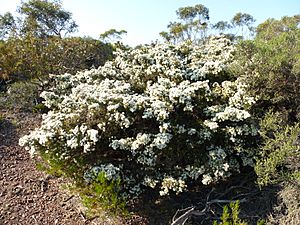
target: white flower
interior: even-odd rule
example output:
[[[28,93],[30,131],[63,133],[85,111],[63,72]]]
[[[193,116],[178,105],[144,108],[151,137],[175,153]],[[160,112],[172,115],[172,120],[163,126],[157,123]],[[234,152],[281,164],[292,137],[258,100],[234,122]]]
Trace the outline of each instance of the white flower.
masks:
[[[193,128],[190,128],[187,133],[189,134],[187,135],[193,135],[197,133],[197,130]]]
[[[151,146],[153,146],[159,149],[164,149],[170,141],[172,139],[173,135],[169,133],[160,133],[154,136],[156,137],[154,138],[152,144],[151,142]]]
[[[215,121],[223,121],[227,120],[234,121],[241,121],[246,119],[250,117],[251,116],[249,112],[245,110],[243,110],[231,107],[226,107],[224,111],[216,113],[216,116],[212,119]]]
[[[136,140],[132,142],[131,147],[132,150],[136,150],[137,149],[141,146],[144,146],[148,144],[151,140],[151,135],[149,134],[138,133],[136,137]]]
[[[89,139],[95,143],[98,141],[98,130],[93,129],[89,129],[88,131],[87,129],[87,134],[89,137]]]
[[[28,135],[26,135],[22,137],[19,139],[19,145],[21,146],[25,146],[30,140],[30,136]]]
[[[84,134],[88,128],[85,124],[82,124],[79,129],[82,134]]]
[[[219,126],[217,122],[209,121],[210,120],[205,120],[204,123],[205,126],[209,127],[209,129],[214,130],[218,128]]]
[[[99,174],[102,173],[103,173],[106,179],[109,180],[116,180],[120,178],[120,168],[113,165],[114,164],[108,163],[110,164],[104,164],[97,166],[92,167],[89,171],[85,172],[84,177],[84,178],[87,183],[89,183],[96,179]]]
[[[182,170],[181,176],[183,179],[184,180],[188,178],[190,178],[194,180],[197,180],[201,174],[202,175],[205,171],[205,170],[203,166],[199,167],[195,167],[195,166],[188,165],[188,167],[187,165],[183,171]]]
[[[202,182],[204,185],[207,185],[213,182],[213,178],[209,175],[205,175],[207,174],[203,175]]]
[[[152,188],[155,188],[156,186],[159,182],[158,180],[153,179],[149,177],[145,177],[144,180],[144,185],[148,186]]]
[[[19,140],[19,144],[33,155],[41,151],[51,154],[61,160],[68,158],[76,164],[80,157],[88,152],[99,165],[86,172],[85,178],[91,181],[102,172],[107,179],[122,179],[121,184],[127,195],[136,195],[141,193],[145,185],[154,188],[161,182],[160,195],[166,195],[171,192],[180,193],[186,189],[188,183],[199,180],[204,184],[216,182],[230,175],[231,171],[237,171],[241,160],[249,165],[251,157],[243,147],[248,136],[256,136],[259,132],[252,122],[249,108],[256,100],[247,93],[247,87],[241,80],[227,81],[224,73],[232,62],[234,48],[231,42],[223,37],[211,37],[205,43],[198,45],[183,43],[177,45],[161,44],[150,46],[146,45],[139,48],[125,50],[116,50],[115,59],[96,69],[82,71],[75,74],[50,75],[55,85],[41,94],[50,110],[43,117],[41,126]],[[182,164],[182,158],[190,159]],[[174,166],[175,161],[180,165]],[[240,150],[237,155],[237,146]],[[171,162],[167,161],[176,158]]]
[[[159,126],[159,129],[160,133],[164,133],[164,132],[168,131],[169,127],[170,127],[170,123],[163,123],[163,124]]]
[[[66,141],[68,142],[66,142],[67,146],[68,146],[72,149],[77,148],[79,146],[78,141],[77,139],[73,137],[74,138],[72,138]]]
[[[177,128],[177,132],[180,134],[182,134],[186,132],[186,131],[185,127],[181,125],[177,125],[176,128]]]
[[[177,195],[178,194],[184,191],[187,186],[186,185],[184,181],[180,179],[178,180],[177,180],[172,177],[165,177],[162,182],[161,191],[160,190],[160,195],[163,196],[168,194],[170,190],[174,191]]]

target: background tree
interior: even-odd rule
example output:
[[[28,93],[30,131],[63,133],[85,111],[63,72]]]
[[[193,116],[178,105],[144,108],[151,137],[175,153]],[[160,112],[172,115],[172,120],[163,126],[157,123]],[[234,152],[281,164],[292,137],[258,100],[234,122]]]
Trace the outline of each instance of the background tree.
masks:
[[[195,41],[200,39],[204,39],[207,35],[206,31],[207,31],[209,19],[209,9],[201,4],[199,4],[194,6],[182,7],[177,10],[176,13],[180,22],[173,22],[169,23],[168,27],[169,31],[167,32],[165,31],[160,33],[161,37],[166,41],[176,43],[186,40]]]
[[[0,15],[0,39],[5,39],[9,37],[11,35],[17,31],[17,27],[16,20],[10,12],[8,12],[3,15]]]
[[[115,29],[111,29],[104,32],[105,33],[100,34],[100,40],[103,40],[105,42],[117,42],[121,40],[123,35],[126,35],[127,33],[127,31],[125,30],[119,30],[119,31]]]
[[[0,33],[2,37],[0,44],[0,78],[4,79],[19,80],[47,77],[50,73],[55,74],[68,72],[69,73],[76,73],[76,71],[97,67],[104,64],[104,62],[112,57],[112,46],[109,44],[104,44],[100,41],[89,38],[66,38],[66,35],[75,31],[77,27],[76,23],[72,20],[72,14],[62,8],[61,1],[55,0],[30,0],[22,3],[18,9],[19,17],[13,17],[11,13],[7,13],[0,17]]]
[[[24,17],[21,28],[23,33],[34,32],[38,37],[55,36],[64,36],[75,31],[78,26],[72,18],[72,14],[62,8],[62,4],[60,0],[51,0],[53,1],[45,0],[31,0],[27,2],[23,2],[21,6],[18,9],[19,14]]]
[[[294,196],[299,196],[300,172],[300,138],[300,64],[300,15],[286,16],[278,20],[274,19],[269,19],[257,27],[257,33],[254,40],[241,41],[238,46],[237,51],[237,74],[243,74],[245,82],[248,84],[248,91],[257,97],[257,101],[253,111],[259,119],[260,134],[261,140],[259,155],[256,160],[255,172],[258,178],[257,182],[260,186],[264,186],[272,184],[283,188],[280,192],[281,200],[286,210],[272,219],[280,224],[292,224],[294,219],[299,215],[300,209],[293,200],[300,201]]]
[[[5,79],[18,80],[37,78],[44,78],[48,76],[48,74],[60,74],[68,72],[73,74],[80,70],[88,69],[92,67],[96,68],[105,63],[105,61],[112,58],[112,53],[113,49],[112,45],[91,38],[71,37],[67,38],[53,37],[47,39],[43,39],[28,35],[22,38],[11,38],[4,42],[0,43],[0,77]]]
[[[272,39],[281,35],[284,33],[294,32],[297,28],[300,22],[300,13],[299,15],[295,15],[290,17],[286,16],[284,17],[280,20],[276,20],[272,18],[267,20],[259,25],[256,29],[256,34],[257,38],[268,41]]]
[[[300,56],[300,40],[299,15],[291,17],[284,17],[280,20],[270,19],[258,26],[257,30],[257,34],[254,40],[243,41],[239,43],[237,53],[237,60],[238,64],[235,68],[238,74],[244,74],[245,80],[249,85],[251,91],[254,96],[258,96],[260,107],[263,113],[268,109],[275,111],[288,113],[289,121],[299,121],[300,117]]]
[[[234,14],[236,15],[232,18],[231,23],[233,28],[237,28],[236,35],[237,36],[240,32],[240,37],[247,37],[247,34],[249,38],[252,34],[254,29],[253,26],[255,19],[250,14],[238,12],[238,13]]]
[[[219,33],[220,34],[224,34],[228,29],[232,28],[232,26],[229,22],[225,21],[221,21],[217,22],[218,23],[212,25],[212,28],[217,30]]]
[[[171,22],[167,25],[168,31],[164,31],[160,32],[160,36],[162,37],[164,41],[169,42],[174,44],[179,43],[185,41],[190,41],[195,43],[199,43],[207,39],[208,35],[219,34],[225,35],[231,39],[246,39],[252,36],[254,32],[254,28],[253,26],[255,19],[250,14],[242,13],[237,13],[231,21],[220,21],[215,24],[210,23],[209,9],[201,4],[199,4],[194,6],[182,7],[176,11],[179,21]]]
[[[175,44],[179,42],[181,42],[185,40],[185,36],[184,33],[187,27],[188,26],[186,26],[179,22],[170,22],[168,26],[167,27],[169,30],[169,32],[161,32],[160,34],[166,41],[171,42]]]

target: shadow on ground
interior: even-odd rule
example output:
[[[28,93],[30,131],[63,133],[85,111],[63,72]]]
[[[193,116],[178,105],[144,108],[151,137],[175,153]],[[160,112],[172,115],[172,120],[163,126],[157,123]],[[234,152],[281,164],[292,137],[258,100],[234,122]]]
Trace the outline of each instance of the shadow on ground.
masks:
[[[4,117],[1,117],[0,120],[0,145],[11,145],[15,143],[16,137],[17,136],[16,129],[16,125],[10,120]]]
[[[195,209],[186,217],[187,221],[183,224],[196,225],[202,225],[213,224],[213,220],[219,220],[222,214],[224,205],[228,205],[229,201],[240,200],[240,218],[247,221],[248,225],[257,224],[258,220],[268,218],[274,211],[274,207],[278,205],[278,200],[277,195],[281,190],[281,186],[271,186],[260,190],[255,183],[256,177],[254,171],[247,167],[242,173],[232,177],[229,181],[219,183],[216,187],[200,185],[190,192],[160,200],[156,200],[159,196],[149,194],[143,197],[140,201],[140,203],[137,202],[131,210],[141,217],[147,219],[146,224],[153,225],[163,225],[170,224],[193,207]],[[277,211],[277,214],[284,213],[284,209],[280,212]],[[177,215],[175,218],[174,216],[177,211]],[[176,223],[180,225],[184,223]],[[135,224],[142,224],[140,223],[132,223]]]

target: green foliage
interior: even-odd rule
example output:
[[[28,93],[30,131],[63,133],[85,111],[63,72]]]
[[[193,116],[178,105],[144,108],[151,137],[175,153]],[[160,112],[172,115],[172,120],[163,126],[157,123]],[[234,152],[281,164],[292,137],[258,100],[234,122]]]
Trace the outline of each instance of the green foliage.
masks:
[[[23,20],[21,20],[20,29],[21,33],[32,33],[37,37],[60,36],[76,31],[77,25],[72,18],[72,14],[62,8],[62,4],[60,0],[30,0],[27,2],[22,2],[21,6],[19,7],[18,12],[22,15]]]
[[[282,20],[269,19],[259,25],[256,29],[256,35],[258,39],[268,40],[272,40],[274,37],[278,37],[284,33],[294,32],[297,28],[300,21],[300,15],[296,15],[290,17],[286,16],[281,19]]]
[[[0,114],[0,125],[4,120],[4,118],[2,114]]]
[[[9,12],[8,12],[3,15],[0,15],[0,39],[3,39],[10,35],[11,33],[16,31],[16,23],[15,19],[11,13]]]
[[[272,184],[297,178],[299,155],[299,124],[300,116],[299,112],[300,108],[300,41],[299,15],[291,17],[284,17],[280,20],[270,19],[258,26],[257,31],[257,35],[254,40],[242,41],[239,43],[237,51],[237,60],[232,68],[238,76],[244,74],[242,77],[247,84],[249,93],[257,97],[258,100],[253,110],[257,117],[263,118],[260,123],[261,148],[260,156],[257,160],[255,169],[258,176],[258,184],[261,186]]]
[[[213,28],[220,31],[220,33],[224,33],[228,28],[229,30],[232,26],[229,22],[225,21],[220,21],[215,24],[213,24]]]
[[[259,99],[257,107],[267,111],[269,109],[276,111],[288,111],[289,115],[289,119],[291,122],[299,120],[300,102],[300,39],[299,16],[293,17],[285,17],[278,21],[273,19],[268,21],[258,26],[258,32],[257,37],[253,40],[243,41],[239,44],[237,52],[237,61],[236,66],[232,68],[238,76],[244,73],[244,81],[248,83],[250,92]]]
[[[182,7],[177,10],[176,13],[180,21],[181,22],[170,22],[168,26],[169,32],[161,32],[160,35],[168,42],[178,43],[186,40],[193,41],[197,40],[199,35],[201,40],[202,39],[207,36],[206,32],[208,28],[209,14],[209,9],[202,4],[198,4],[194,6]]]
[[[51,157],[51,155],[44,153],[46,152],[41,152],[40,155],[41,158],[35,162],[36,168],[39,170],[47,172],[48,174],[53,175],[59,177],[65,174],[66,173],[62,170],[64,163],[58,159],[53,157]]]
[[[38,102],[39,96],[39,84],[31,81],[26,81],[28,82],[16,82],[8,86],[7,94],[2,94],[4,95],[0,98],[1,106],[2,107],[26,111],[32,111],[32,110]]]
[[[116,42],[122,39],[122,35],[128,34],[126,30],[122,30],[118,31],[115,29],[111,29],[104,32],[105,33],[100,34],[100,39],[104,41],[105,42]]]
[[[39,103],[35,105],[32,109],[33,112],[36,113],[43,113],[47,112],[48,108],[43,104],[41,103]]]
[[[277,183],[281,181],[293,179],[297,179],[298,169],[299,171],[300,148],[300,144],[299,140],[300,130],[299,124],[282,126],[282,120],[278,119],[280,115],[279,113],[269,113],[261,122],[261,129],[260,133],[263,138],[263,144],[261,148],[261,157],[257,160],[255,168],[256,173],[258,177],[258,184],[261,186]]]
[[[97,210],[102,209],[108,210],[111,212],[125,213],[125,199],[121,196],[119,192],[121,187],[121,179],[113,180],[108,180],[104,172],[100,172],[102,173],[98,173],[97,178],[91,183],[87,187],[83,187],[81,191],[81,196],[83,200],[83,204],[88,208],[93,215],[97,214]]]
[[[89,69],[92,67],[97,67],[104,64],[105,61],[112,58],[113,47],[109,44],[105,44],[98,40],[87,38],[74,37],[70,38],[65,38],[55,37],[43,39],[28,35],[21,38],[10,38],[4,42],[0,42],[0,66],[2,69],[0,72],[0,78],[16,80],[22,79],[41,78],[46,77],[50,74],[71,73],[73,74],[80,70]]]
[[[171,22],[167,25],[168,31],[164,31],[160,32],[160,36],[168,43],[179,43],[184,41],[188,41],[193,42],[198,44],[204,41],[211,35],[215,35],[216,33],[221,35],[225,35],[231,39],[245,39],[253,36],[254,29],[253,24],[255,20],[250,14],[244,13],[240,13],[235,14],[231,21],[220,21],[215,24],[210,23],[209,9],[202,4],[198,4],[194,6],[181,7],[176,11],[179,21]]]
[[[111,45],[102,43],[101,41],[90,38],[61,38],[68,33],[75,31],[77,26],[73,20],[70,12],[63,10],[61,1],[57,0],[48,1],[44,0],[31,0],[27,2],[23,2],[19,8],[20,17],[14,18],[11,13],[7,13],[0,17],[0,36],[3,40],[0,40],[0,79],[9,79],[14,80],[40,78],[46,77],[50,74],[75,73],[80,70],[90,69],[92,67],[97,67],[104,64],[105,61],[112,58],[113,47]]]
[[[28,35],[22,38],[13,37],[4,42],[0,46],[0,65],[2,69],[1,72],[0,77],[6,79],[18,80],[19,79],[27,79],[41,77],[45,77],[50,71],[51,65],[50,60],[54,58],[53,55],[55,55],[53,50],[54,46],[51,42],[40,39],[30,35]]]
[[[232,24],[238,26],[246,25],[249,26],[254,22],[255,22],[255,19],[250,15],[246,13],[240,13],[240,12],[236,14],[235,15],[232,20]]]
[[[255,21],[255,19],[250,14],[244,13],[238,12],[240,13],[236,13],[234,17],[232,18],[231,23],[233,27],[237,27],[239,30],[237,31],[238,33],[240,29],[240,33],[242,38],[247,36],[247,31],[248,33],[250,32],[249,36],[251,36],[251,33],[253,30],[254,29],[253,26],[252,26]]]
[[[38,160],[36,157],[36,166],[38,170],[44,171],[51,175],[58,176],[58,177],[63,176],[73,178],[74,184],[68,189],[72,189],[72,191],[80,195],[82,203],[87,209],[87,216],[100,216],[103,214],[103,210],[113,214],[124,215],[124,217],[127,213],[125,208],[126,204],[125,199],[119,192],[121,187],[120,179],[113,180],[109,180],[105,178],[105,173],[98,173],[96,178],[88,184],[82,182],[81,174],[83,173],[84,164],[83,159],[77,158],[75,163],[73,160],[65,160],[56,152],[40,151]]]
[[[54,56],[57,58],[56,65],[56,71],[50,73],[54,74],[69,73],[74,74],[78,71],[93,68],[97,68],[102,65],[108,60],[113,58],[112,51],[113,53],[113,47],[109,44],[105,44],[101,41],[86,37],[83,38],[79,37],[72,37],[68,38],[62,39],[57,40],[57,47],[58,53]]]
[[[62,160],[62,159],[58,154],[57,152],[50,153],[46,151],[41,151],[38,158],[35,159],[36,167],[40,170],[47,172],[48,174],[58,176],[58,177],[63,176],[68,176],[74,178],[75,183],[79,180],[78,178],[80,171],[80,166],[82,165],[80,159],[79,159],[74,163],[70,163],[70,161]]]
[[[247,225],[247,223],[239,218],[240,209],[239,206],[239,201],[234,201],[236,202],[230,202],[229,207],[226,204],[223,209],[223,213],[220,219],[221,220],[219,224],[217,221],[214,221],[213,225]]]
[[[261,219],[257,221],[257,225],[265,225],[266,223],[267,222],[263,219]]]
[[[74,182],[71,189],[80,195],[82,202],[88,209],[87,215],[95,216],[103,214],[103,210],[115,214],[121,214],[126,215],[127,213],[125,207],[126,206],[125,197],[120,193],[121,187],[121,180],[119,179],[108,180],[103,172],[98,173],[96,178],[92,180],[87,184],[83,182],[82,175],[84,172],[86,162],[84,157],[77,157],[76,160],[72,159],[67,160],[60,155],[59,151],[54,152],[44,151],[39,151],[39,157],[35,159],[37,169],[47,172],[48,174],[60,177],[61,176],[72,178]]]

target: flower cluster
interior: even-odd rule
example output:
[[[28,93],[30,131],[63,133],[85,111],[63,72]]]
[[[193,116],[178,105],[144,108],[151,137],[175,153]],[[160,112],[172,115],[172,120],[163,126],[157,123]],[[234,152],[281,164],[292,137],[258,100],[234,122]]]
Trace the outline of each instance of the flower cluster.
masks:
[[[251,157],[251,142],[257,134],[257,129],[252,122],[249,109],[256,100],[247,94],[245,85],[239,80],[228,80],[228,67],[232,62],[233,46],[229,40],[223,37],[213,37],[201,46],[197,46],[187,43],[176,45],[159,44],[150,46],[142,46],[136,49],[117,51],[115,60],[108,62],[100,68],[81,72],[74,75],[68,74],[51,76],[56,85],[41,95],[45,100],[45,105],[51,109],[43,118],[41,126],[30,134],[21,138],[19,143],[30,151],[33,156],[36,151],[50,152],[59,155],[60,159],[75,159],[84,157],[94,160],[86,161],[82,168],[86,170],[83,177],[89,183],[98,173],[103,172],[107,179],[120,179],[124,192],[137,194],[147,187],[154,188],[163,196],[172,192],[179,193],[185,190],[196,181],[200,181],[205,185],[225,178],[240,168],[238,157]]]
[[[89,183],[95,180],[99,174],[99,173],[103,173],[106,179],[110,181],[114,180],[118,180],[120,178],[119,171],[120,173],[120,168],[118,167],[116,167],[112,164],[110,163],[106,165],[101,165],[92,167],[90,170],[85,172],[84,176],[84,180],[88,183]]]
[[[168,195],[170,190],[171,190],[177,194],[184,191],[183,190],[186,188],[186,185],[184,181],[180,179],[178,180],[177,180],[172,177],[167,177],[163,179],[161,187],[161,191],[159,192],[161,196]]]

